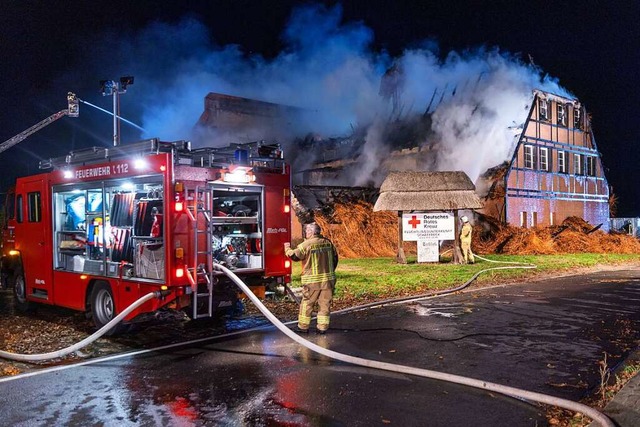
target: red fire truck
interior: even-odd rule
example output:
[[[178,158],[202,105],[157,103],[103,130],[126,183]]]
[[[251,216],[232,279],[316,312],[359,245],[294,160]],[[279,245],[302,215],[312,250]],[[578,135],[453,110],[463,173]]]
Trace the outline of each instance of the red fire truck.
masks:
[[[264,296],[267,287],[290,282],[291,266],[284,253],[283,244],[290,241],[290,171],[279,145],[262,143],[234,144],[228,147],[192,149],[188,142],[163,142],[153,139],[109,148],[94,148],[71,152],[68,156],[42,161],[39,168],[51,171],[18,179],[5,204],[5,223],[3,227],[2,274],[13,288],[17,307],[29,311],[36,302],[90,312],[97,327],[105,324],[137,299],[149,292],[164,290],[165,298],[149,300],[124,319],[131,322],[166,306],[185,310],[194,318],[210,316],[220,308],[233,306],[238,301],[238,290],[226,277],[215,270],[214,263],[221,263],[231,269],[256,291],[257,296]]]

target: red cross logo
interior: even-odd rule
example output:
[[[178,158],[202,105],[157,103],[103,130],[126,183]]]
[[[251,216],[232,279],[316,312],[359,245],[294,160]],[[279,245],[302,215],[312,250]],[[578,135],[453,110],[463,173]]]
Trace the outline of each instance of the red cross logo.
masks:
[[[418,220],[416,216],[414,214],[411,219],[407,222],[413,227],[411,228],[416,229],[418,224],[422,223],[420,222],[422,221]]]

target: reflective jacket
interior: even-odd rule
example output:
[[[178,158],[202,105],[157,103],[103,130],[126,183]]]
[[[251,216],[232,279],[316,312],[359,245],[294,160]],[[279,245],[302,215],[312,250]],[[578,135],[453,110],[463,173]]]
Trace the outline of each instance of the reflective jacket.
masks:
[[[338,255],[335,247],[331,241],[321,236],[314,236],[302,242],[296,249],[288,249],[285,254],[294,260],[299,260],[303,262],[303,270],[301,276],[301,282],[312,290],[323,289],[333,289],[335,285],[336,279],[335,270],[338,264]]]
[[[461,243],[466,243],[470,244],[471,242],[472,231],[472,227],[470,223],[466,222],[462,227],[460,235],[460,239]]]

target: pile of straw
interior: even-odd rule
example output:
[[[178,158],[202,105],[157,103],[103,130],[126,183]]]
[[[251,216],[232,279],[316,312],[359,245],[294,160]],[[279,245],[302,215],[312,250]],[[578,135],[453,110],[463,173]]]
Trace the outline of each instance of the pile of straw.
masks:
[[[396,256],[398,246],[397,213],[386,211],[374,212],[372,204],[362,201],[345,203],[335,203],[332,213],[316,213],[315,220],[321,227],[324,235],[334,243],[341,257],[350,258],[383,257]],[[415,243],[412,250],[411,244],[405,244],[405,250],[415,254]]]
[[[499,228],[493,235],[474,242],[474,250],[479,253],[498,253],[518,255],[527,255],[573,253],[640,253],[640,241],[632,236],[621,234],[609,234],[597,229],[579,217],[568,217],[560,226],[540,227],[527,229],[507,226]]]
[[[597,229],[579,217],[569,217],[559,226],[527,228],[500,226],[496,223],[486,224],[487,218],[480,216],[476,218],[474,238],[472,246],[473,251],[480,254],[496,253],[518,255],[530,255],[572,253],[640,253],[640,241],[635,237],[623,234],[609,234]],[[396,255],[398,242],[398,218],[396,212],[373,212],[372,204],[362,201],[336,203],[331,213],[315,213],[315,220],[322,228],[324,235],[333,241],[341,257],[349,258],[392,257]],[[416,246],[414,242],[404,242],[403,247],[406,254],[416,254]]]

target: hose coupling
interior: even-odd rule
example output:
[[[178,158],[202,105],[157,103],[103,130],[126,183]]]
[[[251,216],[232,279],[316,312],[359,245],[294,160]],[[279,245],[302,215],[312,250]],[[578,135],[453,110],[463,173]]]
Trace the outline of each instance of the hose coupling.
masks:
[[[154,291],[155,298],[161,299],[171,294],[173,292],[170,290],[162,290],[160,291]]]

